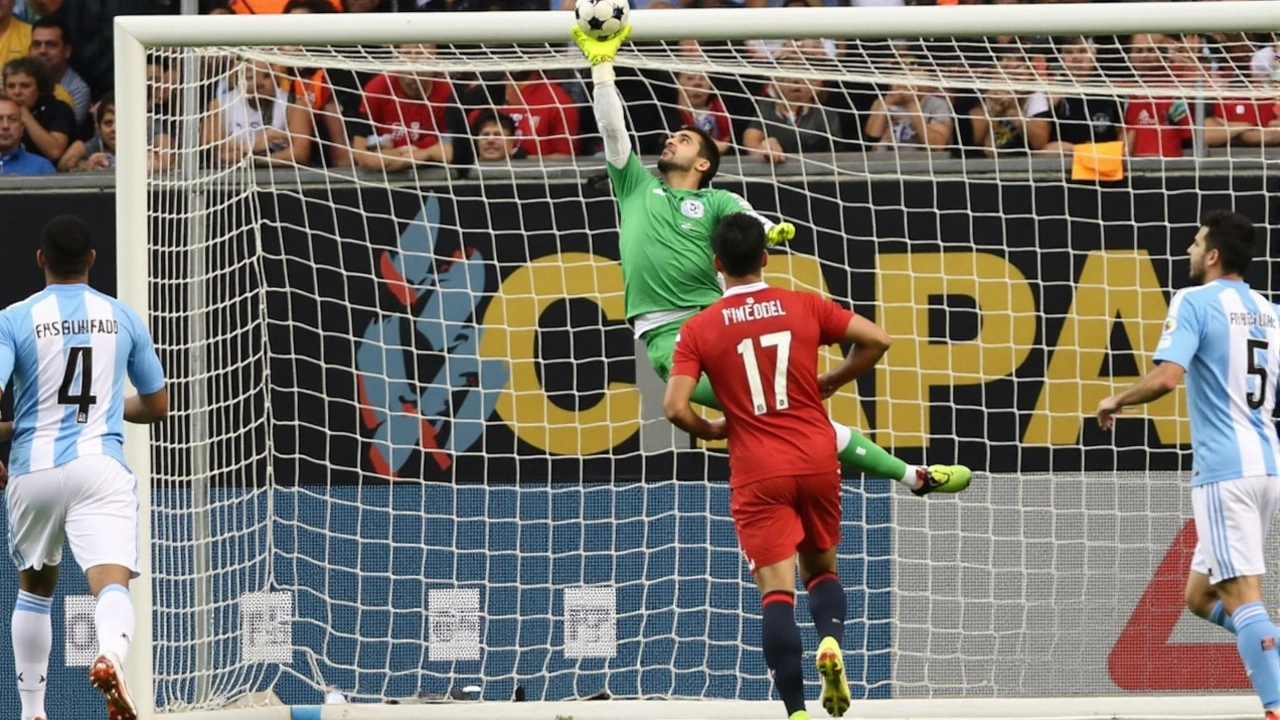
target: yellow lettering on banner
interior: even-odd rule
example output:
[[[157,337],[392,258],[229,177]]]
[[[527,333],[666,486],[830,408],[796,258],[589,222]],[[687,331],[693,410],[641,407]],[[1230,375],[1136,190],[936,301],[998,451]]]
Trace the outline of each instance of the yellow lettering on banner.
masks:
[[[930,431],[930,389],[936,387],[984,384],[1010,375],[1025,361],[1035,343],[1038,318],[1033,293],[1023,273],[1001,256],[980,252],[883,254],[878,257],[877,292],[881,307],[879,324],[891,334],[895,343],[877,367],[877,442],[886,448],[925,447]],[[928,318],[930,296],[968,296],[976,301],[980,322],[978,337],[960,343],[931,338]]]
[[[565,253],[540,257],[506,277],[480,322],[485,328],[480,350],[481,357],[506,359],[510,365],[511,378],[496,403],[496,410],[520,439],[548,453],[564,455],[587,455],[605,452],[628,440],[640,427],[640,395],[634,384],[611,382],[602,400],[593,407],[576,411],[563,409],[550,402],[539,380],[536,353],[539,317],[551,304],[569,298],[585,298],[598,303],[609,320],[624,320],[621,266],[615,261],[588,253]]]
[[[1092,422],[1098,401],[1140,379],[1136,377],[1105,377],[1101,375],[1115,322],[1120,324],[1142,373],[1149,371],[1167,309],[1164,293],[1146,251],[1097,251],[1089,253],[1076,286],[1077,291],[1051,355],[1044,386],[1023,439],[1028,444],[1074,445],[1080,441],[1083,422]],[[1180,444],[1190,442],[1189,427],[1178,409],[1184,407],[1185,390],[1181,389],[1130,413],[1150,416],[1162,444]]]

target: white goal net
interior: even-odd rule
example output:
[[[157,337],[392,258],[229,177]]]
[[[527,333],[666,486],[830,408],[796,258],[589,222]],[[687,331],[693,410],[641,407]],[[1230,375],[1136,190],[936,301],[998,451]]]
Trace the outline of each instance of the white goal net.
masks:
[[[392,42],[440,36],[421,16],[384,31],[368,18],[199,18],[210,25],[122,23],[151,49],[121,54],[121,118],[147,107],[146,123],[122,124],[121,147],[146,135],[146,153],[121,151],[121,285],[126,298],[146,306],[172,382],[174,419],[151,436],[153,678],[158,714],[343,699],[375,705],[632,698],[739,702],[728,715],[774,717],[771,682],[759,646],[759,598],[735,544],[723,451],[693,443],[662,419],[661,384],[624,317],[616,212],[592,115],[590,72],[569,43],[523,43],[551,23],[515,13],[516,21],[449,17],[467,44]],[[798,237],[768,263],[769,281],[827,294],[883,325],[896,341],[876,371],[830,402],[830,412],[910,463],[962,462],[982,471],[962,496],[915,498],[889,481],[849,474],[839,572],[847,591],[846,661],[855,698],[854,715],[988,717],[1007,699],[1030,718],[1044,697],[1057,714],[1256,715],[1232,637],[1182,611],[1181,589],[1194,540],[1183,471],[1191,465],[1182,391],[1100,432],[1090,417],[1098,401],[1148,367],[1173,289],[1188,284],[1185,252],[1204,210],[1233,207],[1270,231],[1274,181],[1265,171],[1280,138],[1272,26],[1230,2],[1216,18],[1190,4],[1096,8],[1087,26],[1048,6],[1041,31],[1027,12],[1011,14],[1010,32],[975,30],[993,8],[793,9],[808,40],[680,41],[642,34],[683,10],[633,12],[638,39],[616,58],[634,146],[649,165],[672,130],[696,123],[724,145],[717,186],[739,192],[763,214],[795,223]],[[695,14],[733,37],[778,37],[780,9]],[[963,37],[886,30],[927,13],[950,13]],[[1247,276],[1259,288],[1271,287],[1273,263],[1264,251]],[[797,611],[810,653],[815,644],[802,592]],[[623,717],[586,703],[573,716]],[[1183,34],[1136,33],[1144,21]],[[911,700],[973,700],[944,708]],[[1069,708],[1060,697],[1103,698]]]

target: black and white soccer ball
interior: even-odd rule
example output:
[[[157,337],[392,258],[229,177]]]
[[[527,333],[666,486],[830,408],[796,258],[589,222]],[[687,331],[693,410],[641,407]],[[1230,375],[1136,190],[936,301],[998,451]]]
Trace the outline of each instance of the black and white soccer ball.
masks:
[[[576,19],[579,27],[589,36],[596,39],[606,39],[616,34],[627,24],[629,16],[629,5],[627,0],[577,0],[575,8]]]

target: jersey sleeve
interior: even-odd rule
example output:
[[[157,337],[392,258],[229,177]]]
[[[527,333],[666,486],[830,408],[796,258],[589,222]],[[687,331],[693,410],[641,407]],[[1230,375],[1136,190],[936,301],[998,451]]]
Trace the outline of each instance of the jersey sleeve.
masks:
[[[632,152],[628,157],[626,163],[621,167],[616,167],[606,162],[607,171],[613,187],[615,197],[620,199],[630,194],[643,190],[650,185],[656,185],[656,178],[646,170],[636,154]]]
[[[703,373],[702,359],[699,352],[697,338],[692,322],[686,322],[677,335],[672,360],[670,375],[682,375],[699,379]]]
[[[0,312],[0,394],[8,383],[14,368],[16,356],[16,339],[13,329],[12,312]]]
[[[129,310],[126,315],[133,341],[127,365],[128,376],[139,394],[145,395],[157,392],[165,386],[164,372],[157,354],[150,334],[138,315]]]
[[[820,328],[820,345],[824,346],[839,343],[844,340],[850,321],[855,317],[855,313],[842,307],[834,301],[812,294],[808,296],[813,306],[813,315],[818,321]]]
[[[1166,361],[1176,363],[1185,369],[1189,367],[1191,361],[1199,347],[1203,319],[1201,310],[1195,302],[1188,299],[1188,289],[1176,293],[1171,304],[1153,360],[1158,364]]]

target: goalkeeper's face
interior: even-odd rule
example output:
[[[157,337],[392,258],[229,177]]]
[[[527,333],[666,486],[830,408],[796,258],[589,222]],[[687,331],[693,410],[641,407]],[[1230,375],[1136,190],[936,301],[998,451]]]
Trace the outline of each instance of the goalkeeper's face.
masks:
[[[701,156],[701,139],[695,134],[686,130],[682,130],[669,137],[660,156],[657,166],[662,174],[697,172],[703,174],[710,166],[710,162]]]

